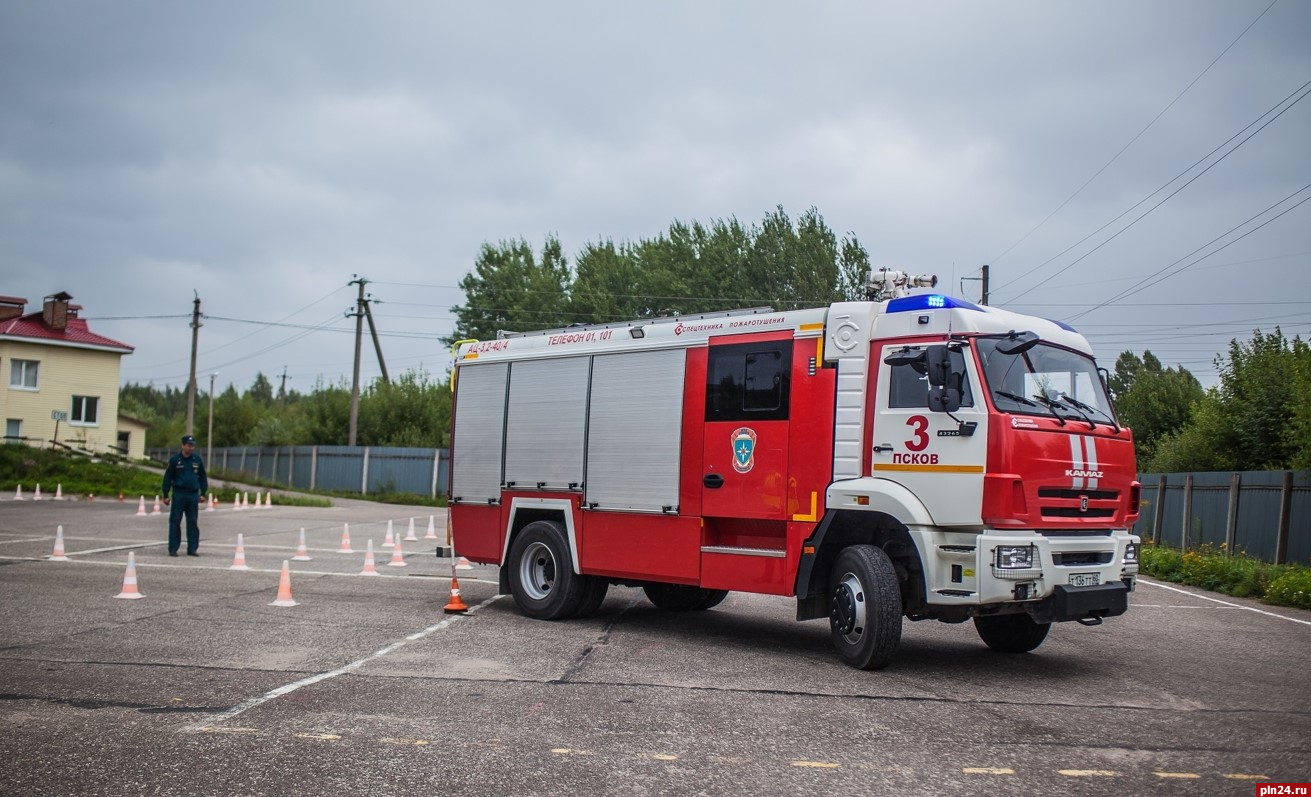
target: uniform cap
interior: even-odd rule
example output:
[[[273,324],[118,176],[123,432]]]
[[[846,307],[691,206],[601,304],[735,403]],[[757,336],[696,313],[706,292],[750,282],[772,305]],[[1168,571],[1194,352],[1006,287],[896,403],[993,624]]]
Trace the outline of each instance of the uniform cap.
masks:
[[[193,435],[186,435],[181,438],[182,444],[190,444],[195,445],[196,441]]]

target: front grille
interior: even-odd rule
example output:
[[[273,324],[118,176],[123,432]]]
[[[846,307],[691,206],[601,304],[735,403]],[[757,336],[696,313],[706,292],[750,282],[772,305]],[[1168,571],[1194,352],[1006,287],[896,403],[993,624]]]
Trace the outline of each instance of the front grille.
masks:
[[[1086,497],[1091,500],[1118,500],[1120,494],[1115,490],[1081,490],[1065,488],[1041,487],[1037,490],[1039,498],[1052,498],[1078,500],[1082,497]]]
[[[1042,507],[1040,514],[1044,517],[1069,518],[1109,518],[1115,516],[1115,510],[1107,508],[1089,508],[1085,510],[1075,507]]]
[[[1084,551],[1076,552],[1053,553],[1053,560],[1056,566],[1085,566],[1110,564],[1114,552],[1106,551]]]

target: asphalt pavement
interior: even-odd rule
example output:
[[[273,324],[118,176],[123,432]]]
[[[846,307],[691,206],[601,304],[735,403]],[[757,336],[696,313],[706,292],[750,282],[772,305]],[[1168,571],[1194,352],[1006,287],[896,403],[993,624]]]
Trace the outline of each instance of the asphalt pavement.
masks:
[[[882,672],[857,672],[836,660],[824,621],[796,623],[791,600],[735,593],[712,611],[678,614],[656,610],[638,589],[614,587],[596,618],[558,623],[527,620],[497,590],[496,569],[480,565],[457,573],[467,614],[446,614],[454,562],[445,554],[445,511],[335,499],[331,508],[285,507],[203,512],[201,557],[166,556],[166,514],[137,516],[134,501],[15,501],[7,493],[0,509],[0,793],[19,795],[536,795],[994,794],[999,793],[1253,795],[1258,783],[1311,781],[1311,613],[1143,580],[1126,615],[1093,628],[1061,623],[1034,654],[1004,655],[987,650],[969,624],[907,623],[898,658]],[[129,551],[135,559],[139,600],[120,599]],[[273,606],[286,560],[295,607]],[[368,540],[374,542],[377,576],[360,576]],[[48,560],[61,524],[67,562]],[[231,570],[238,532],[249,571]],[[389,520],[403,552],[382,547]],[[302,528],[310,561],[294,561]],[[353,552],[339,552],[347,523]],[[417,540],[404,541],[412,517]]]

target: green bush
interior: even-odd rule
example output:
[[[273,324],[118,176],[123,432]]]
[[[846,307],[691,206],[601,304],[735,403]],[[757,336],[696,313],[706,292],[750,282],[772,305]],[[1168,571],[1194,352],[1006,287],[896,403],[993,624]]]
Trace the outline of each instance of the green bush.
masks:
[[[1305,609],[1311,609],[1311,569],[1300,567],[1294,567],[1289,569],[1270,584],[1264,596],[1264,602],[1269,604],[1287,606]]]

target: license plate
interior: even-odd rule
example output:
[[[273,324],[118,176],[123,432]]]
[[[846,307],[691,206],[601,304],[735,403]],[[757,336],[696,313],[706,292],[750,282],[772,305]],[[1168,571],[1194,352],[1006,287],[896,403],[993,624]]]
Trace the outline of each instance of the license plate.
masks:
[[[1100,585],[1100,573],[1093,573],[1083,573],[1071,574],[1069,578],[1069,585],[1078,587]]]

